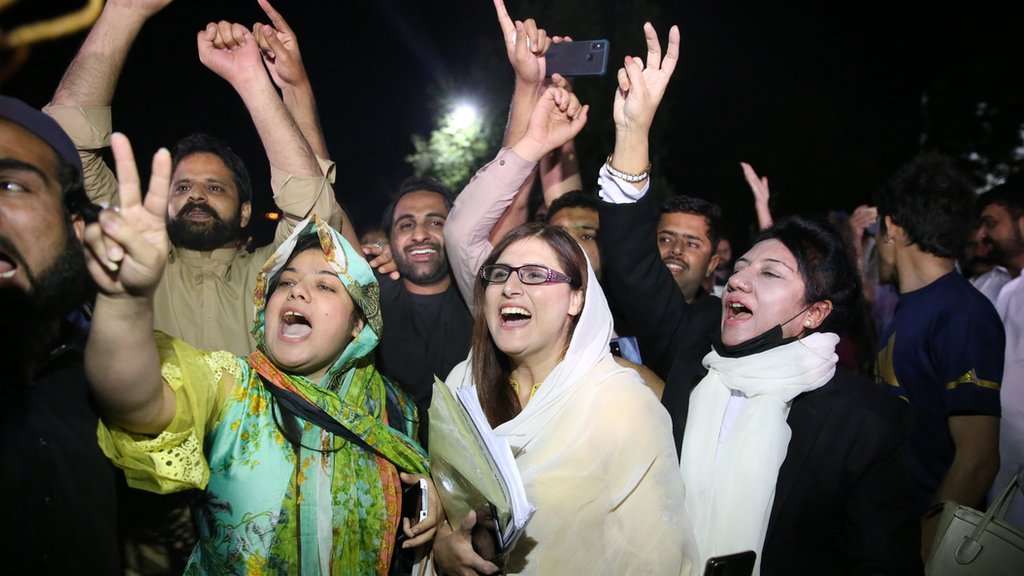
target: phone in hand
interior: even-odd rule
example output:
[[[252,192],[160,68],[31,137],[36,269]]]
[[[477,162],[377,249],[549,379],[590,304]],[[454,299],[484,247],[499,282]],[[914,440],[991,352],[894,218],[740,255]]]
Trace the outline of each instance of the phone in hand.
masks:
[[[566,42],[551,45],[545,55],[546,65],[546,74],[550,76],[557,73],[565,77],[594,76],[603,76],[606,72],[610,45],[607,39]]]
[[[414,525],[426,519],[429,513],[428,506],[428,488],[427,481],[421,478],[416,482],[404,488],[402,498],[402,517],[410,519],[410,523]]]
[[[708,559],[705,567],[704,576],[749,576],[753,573],[756,557],[755,551],[746,551],[739,553],[715,557]]]

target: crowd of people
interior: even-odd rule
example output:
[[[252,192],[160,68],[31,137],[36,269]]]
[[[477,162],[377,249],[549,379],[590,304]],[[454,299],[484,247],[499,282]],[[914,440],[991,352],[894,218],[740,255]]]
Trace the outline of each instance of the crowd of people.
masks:
[[[295,32],[267,0],[258,0],[270,23],[211,22],[195,36],[200,62],[238,93],[263,144],[280,221],[272,243],[253,249],[245,243],[254,187],[244,161],[219,137],[193,133],[153,156],[149,181],[142,183],[128,136],[113,131],[110,101],[137,33],[172,0],[109,0],[45,108],[0,95],[0,298],[4,364],[12,369],[3,389],[3,484],[11,531],[2,541],[4,561],[17,573],[360,574],[702,574],[708,559],[754,551],[754,574],[920,574],[931,555],[944,503],[983,509],[1024,467],[1024,284],[1024,182],[1017,175],[979,196],[952,159],[930,152],[914,157],[847,218],[772,217],[768,181],[747,164],[737,167],[750,186],[760,231],[744,252],[723,234],[730,207],[683,194],[660,201],[652,189],[651,130],[679,60],[680,32],[643,25],[647,54],[622,61],[613,97],[614,147],[597,175],[580,174],[574,142],[591,118],[568,80],[545,70],[548,48],[571,39],[550,34],[532,19],[513,20],[502,0],[493,3],[515,82],[502,146],[457,195],[433,178],[409,178],[395,192],[377,233],[359,236],[333,191],[334,170]],[[535,513],[516,546],[499,559],[476,546],[477,515],[447,516],[430,476],[427,415],[436,378],[453,390],[471,388],[494,433],[508,441]],[[425,479],[429,513],[422,519],[403,516],[403,494]],[[1007,519],[1024,528],[1024,498],[1018,498]],[[529,206],[533,188],[542,189],[542,211]]]

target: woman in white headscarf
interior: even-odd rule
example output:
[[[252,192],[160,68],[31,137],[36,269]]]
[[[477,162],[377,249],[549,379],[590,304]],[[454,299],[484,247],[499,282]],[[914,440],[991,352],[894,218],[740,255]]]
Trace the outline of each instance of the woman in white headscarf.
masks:
[[[455,368],[446,381],[451,388],[474,387],[482,407],[496,433],[511,444],[528,496],[536,511],[522,538],[510,554],[506,568],[509,573],[544,574],[679,574],[688,572],[692,538],[684,514],[682,483],[678,471],[668,415],[635,371],[620,367],[609,353],[612,319],[606,299],[580,246],[564,231],[555,227],[529,223],[511,232],[494,249],[480,269],[474,300],[475,320],[473,348],[469,359]],[[453,526],[442,527],[434,549],[436,563],[449,574],[496,573],[497,567],[474,554],[468,533],[475,518],[450,519]]]

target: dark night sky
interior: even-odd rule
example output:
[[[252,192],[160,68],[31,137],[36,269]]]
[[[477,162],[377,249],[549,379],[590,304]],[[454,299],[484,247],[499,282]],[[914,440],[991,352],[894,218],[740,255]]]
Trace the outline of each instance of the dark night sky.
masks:
[[[920,104],[922,90],[1021,91],[1021,54],[1017,14],[976,3],[939,7],[939,3],[861,3],[694,0],[657,3],[660,13],[654,22],[663,35],[671,22],[682,25],[683,56],[666,98],[670,121],[655,144],[671,151],[668,166],[658,166],[678,190],[719,200],[734,230],[744,230],[754,215],[737,163],[746,159],[770,179],[777,210],[785,212],[849,209],[868,198],[889,173],[916,151],[921,127]],[[411,151],[410,133],[430,131],[438,85],[455,85],[458,92],[475,90],[464,83],[475,63],[490,61],[507,67],[489,0],[414,1],[410,0],[346,1],[278,0],[276,5],[298,32],[305,61],[315,85],[328,144],[339,168],[337,194],[359,224],[375,221],[391,189],[410,171],[402,159]],[[254,0],[178,0],[148,24],[134,47],[114,100],[115,128],[128,133],[142,156],[197,129],[225,137],[248,162],[256,184],[258,209],[269,209],[268,167],[243,105],[226,84],[201,66],[196,56],[195,33],[209,20],[265,21]],[[84,35],[36,47],[27,65],[1,89],[42,107]],[[612,64],[620,62],[627,48],[642,54],[639,25],[646,15],[631,13],[629,0],[614,3],[593,0],[594,10],[603,11],[615,25],[636,28],[633,46],[613,45]],[[49,11],[78,2],[25,0],[20,8],[3,16],[19,20],[36,11]],[[498,94],[509,94],[512,71],[496,72]],[[577,35],[572,22],[542,22],[547,29]],[[517,0],[507,0],[513,16],[523,19]],[[610,100],[614,75],[601,81]],[[592,116],[590,129],[611,119]],[[484,103],[501,110],[507,101]]]

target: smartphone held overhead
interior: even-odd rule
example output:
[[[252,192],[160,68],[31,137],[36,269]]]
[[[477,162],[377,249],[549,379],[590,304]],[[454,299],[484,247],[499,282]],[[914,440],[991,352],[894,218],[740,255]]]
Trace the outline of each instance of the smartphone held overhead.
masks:
[[[601,76],[606,73],[610,46],[609,41],[605,39],[566,42],[552,44],[545,55],[547,68],[547,75],[559,74],[565,77],[596,76]]]

